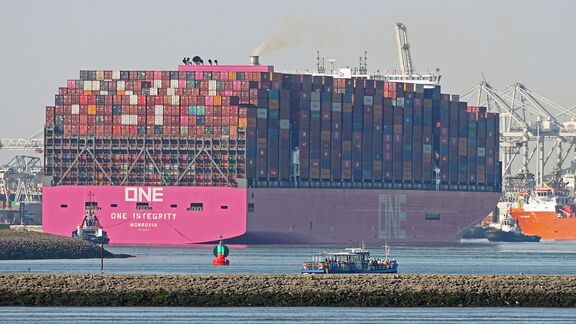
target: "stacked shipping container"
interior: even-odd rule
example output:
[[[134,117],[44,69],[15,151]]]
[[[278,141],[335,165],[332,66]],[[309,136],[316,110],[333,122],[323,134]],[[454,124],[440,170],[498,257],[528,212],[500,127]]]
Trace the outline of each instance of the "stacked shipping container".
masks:
[[[54,184],[214,186],[295,187],[436,189],[449,190],[498,191],[500,174],[498,158],[498,116],[481,107],[469,107],[456,96],[441,94],[439,85],[430,89],[417,84],[319,76],[273,73],[271,66],[264,70],[247,66],[225,71],[226,67],[186,66],[177,71],[81,71],[79,80],[69,80],[66,88],[60,88],[53,107],[46,107],[46,174],[54,177]]]

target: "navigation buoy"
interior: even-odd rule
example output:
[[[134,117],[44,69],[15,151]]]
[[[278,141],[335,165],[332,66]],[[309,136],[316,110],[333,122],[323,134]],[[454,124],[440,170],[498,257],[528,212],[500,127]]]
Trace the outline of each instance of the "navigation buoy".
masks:
[[[226,259],[229,253],[229,248],[226,246],[222,244],[222,239],[217,246],[213,249],[213,254],[215,258],[212,262],[213,265],[218,265],[220,266],[229,265],[229,260]]]

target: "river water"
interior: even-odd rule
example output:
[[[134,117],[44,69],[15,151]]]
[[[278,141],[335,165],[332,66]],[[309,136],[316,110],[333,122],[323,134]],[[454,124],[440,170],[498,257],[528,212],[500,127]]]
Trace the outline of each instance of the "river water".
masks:
[[[485,240],[468,240],[460,243],[436,245],[392,245],[392,256],[399,260],[399,273],[432,274],[549,274],[576,275],[576,241],[547,241],[536,243],[491,243]],[[104,264],[105,273],[168,274],[204,274],[225,273],[248,274],[293,274],[299,272],[299,266],[317,252],[338,251],[343,246],[326,246],[261,245],[245,246],[231,245],[229,258],[231,265],[227,267],[215,267],[211,265],[213,245],[193,245],[182,247],[110,246],[109,250],[115,253],[127,253],[136,257],[125,259],[105,259]],[[27,272],[29,268],[31,273],[100,273],[100,260],[96,259],[87,260],[32,260],[0,261],[0,272]],[[384,249],[380,246],[367,246],[373,257],[384,257]]]
[[[153,307],[149,308],[135,307],[121,307],[115,308],[87,307],[0,307],[0,322],[11,323],[198,323],[364,323],[500,323],[574,323],[576,319],[575,311],[571,309],[537,308],[343,308],[301,307],[291,308],[271,307],[263,308],[259,307],[241,308],[237,307],[227,308],[211,308]]]
[[[396,322],[419,323],[496,323],[500,322],[531,323],[576,323],[576,311],[572,309],[538,308],[323,308],[319,307],[299,308],[259,308],[255,307],[237,308],[180,308],[158,307],[144,308],[132,307],[126,308],[30,307],[0,307],[0,322],[13,323],[131,323],[135,322],[152,323],[254,323],[269,322],[292,323],[387,323]],[[420,245],[392,245],[392,254],[400,262],[399,273],[434,274],[545,274],[576,275],[576,242],[545,241],[538,243],[491,243],[484,240],[467,240],[456,244]],[[260,274],[291,274],[299,272],[299,265],[317,252],[338,251],[343,246],[304,246],[280,245],[230,246],[230,267],[215,267],[211,265],[213,245],[192,245],[181,247],[111,246],[109,250],[115,253],[127,253],[136,257],[127,259],[106,259],[104,265],[105,273],[134,274],[212,274],[217,273]],[[29,272],[36,273],[100,273],[100,261],[96,259],[84,260],[34,260],[0,261],[0,272]],[[367,246],[373,257],[383,257],[384,249],[380,246]]]

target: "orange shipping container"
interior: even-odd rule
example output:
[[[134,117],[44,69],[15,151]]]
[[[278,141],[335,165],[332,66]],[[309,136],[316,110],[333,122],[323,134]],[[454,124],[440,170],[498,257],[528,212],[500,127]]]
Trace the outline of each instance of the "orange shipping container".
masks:
[[[248,122],[247,120],[249,119],[245,118],[239,118],[238,122],[238,126],[241,127],[247,127]]]
[[[96,105],[88,105],[88,115],[96,115]]]

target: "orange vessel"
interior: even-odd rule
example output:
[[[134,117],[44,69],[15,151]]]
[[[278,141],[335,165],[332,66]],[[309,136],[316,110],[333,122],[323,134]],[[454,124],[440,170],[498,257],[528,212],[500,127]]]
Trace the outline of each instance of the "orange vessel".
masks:
[[[542,240],[576,240],[576,216],[574,202],[570,195],[570,191],[560,182],[556,182],[555,185],[550,185],[543,188],[539,188],[530,194],[526,194],[521,196],[518,202],[518,206],[510,208],[510,213],[517,222],[524,234],[541,236]]]

